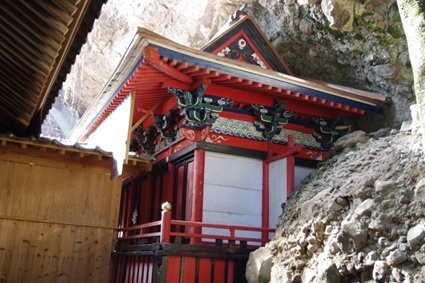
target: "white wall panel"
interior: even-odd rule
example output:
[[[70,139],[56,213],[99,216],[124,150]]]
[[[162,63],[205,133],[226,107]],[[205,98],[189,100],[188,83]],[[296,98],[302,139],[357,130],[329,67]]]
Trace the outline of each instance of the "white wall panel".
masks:
[[[262,183],[262,160],[210,152],[206,152],[205,163],[204,195],[203,198],[203,222],[226,224],[261,227]],[[205,228],[204,232],[213,230]]]
[[[278,222],[278,218],[282,211],[281,204],[286,201],[287,197],[287,160],[288,159],[285,158],[269,163],[269,227],[274,228]]]
[[[300,184],[301,181],[312,172],[316,170],[315,169],[306,167],[299,166],[295,166],[295,187]]]

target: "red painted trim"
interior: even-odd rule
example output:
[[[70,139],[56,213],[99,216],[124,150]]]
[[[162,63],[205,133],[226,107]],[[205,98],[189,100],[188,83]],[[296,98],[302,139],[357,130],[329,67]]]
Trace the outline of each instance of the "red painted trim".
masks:
[[[194,203],[194,193],[195,195],[194,186],[194,161],[187,163],[187,167],[186,182],[185,192],[186,200],[185,215],[184,219],[192,221],[193,219],[194,211],[193,213]],[[185,229],[192,232],[194,231],[190,229],[189,229]]]
[[[192,141],[185,139],[183,139],[183,140],[169,147],[169,149],[162,152],[157,155],[156,158],[158,161],[163,159],[178,151],[183,149],[188,146],[192,144]]]
[[[146,208],[145,212],[147,216],[145,217],[150,221],[154,221],[153,216],[152,214],[151,216],[151,209],[150,209],[152,205],[150,202],[153,193],[152,191],[153,179],[153,175],[154,174],[150,173],[147,175],[146,190],[146,195],[145,204]]]
[[[221,85],[217,85],[212,82],[206,89],[206,94],[215,95],[225,98],[232,99],[236,102],[247,104],[253,103],[271,107],[273,107],[275,97],[287,105],[285,109],[309,116],[317,116],[327,118],[339,117],[346,113],[346,112],[330,107],[325,107],[319,104],[319,105],[313,102],[302,100],[292,100],[294,99],[291,92],[287,93],[282,92],[278,95],[260,95],[256,92],[247,90],[243,90]]]
[[[246,33],[242,30],[241,30],[228,40],[219,47],[212,52],[210,52],[216,55],[220,52],[220,51],[234,42],[241,36],[243,36],[252,49],[259,57],[264,63],[267,67],[267,69],[272,70],[271,66],[269,65],[268,61],[266,61],[262,54],[259,51],[250,39]],[[241,60],[244,62],[246,61]]]
[[[180,281],[180,273],[181,257],[179,256],[169,256],[168,255],[167,260],[166,278],[165,282],[170,283],[179,283]]]
[[[172,215],[171,211],[162,211],[161,224],[161,231],[160,242],[163,243],[170,243],[170,239],[171,239],[170,235],[171,229],[171,215]]]
[[[167,164],[168,168],[168,169],[167,173],[165,177],[166,185],[164,189],[166,190],[164,203],[166,201],[172,203],[174,195],[173,196],[174,191],[173,190],[174,186],[173,181],[174,183],[175,173],[175,168],[174,164],[170,163]]]
[[[288,136],[288,150],[278,155],[273,156],[269,156],[265,161],[265,163],[269,164],[274,161],[281,160],[279,159],[287,158],[287,198],[294,191],[295,177],[295,155],[296,155],[302,151],[302,149],[300,145],[294,145],[294,135],[290,134]]]
[[[214,283],[221,283],[226,282],[225,279],[225,260],[223,259],[214,259]]]
[[[158,49],[153,47],[148,46],[143,49],[143,51],[144,59],[148,62],[154,67],[158,70],[176,79],[177,80],[188,83],[192,83],[193,81],[191,77],[187,75],[172,67],[165,62],[161,60],[160,56],[158,53]]]
[[[295,178],[295,159],[294,155],[291,155],[287,156],[287,199],[294,190]]]
[[[211,258],[200,258],[199,261],[199,271],[198,282],[201,283],[210,283],[211,281],[211,266],[212,262]]]
[[[185,220],[183,214],[182,216],[183,208],[183,189],[184,179],[183,181],[184,173],[184,166],[182,165],[177,168],[177,173],[176,180],[175,185],[176,183],[176,204],[172,203],[173,206],[175,206],[176,219],[181,220]]]
[[[204,181],[205,159],[205,149],[196,149],[194,152],[194,157],[193,180],[193,196],[192,217],[191,221],[202,222],[203,201],[204,187]],[[195,227],[193,231],[197,234],[201,233],[201,227]]]
[[[195,282],[196,268],[196,258],[192,257],[184,257],[183,264],[184,264],[183,269],[183,278],[182,282],[187,283],[193,283]]]
[[[269,226],[269,164],[265,161],[263,161],[263,165],[262,166],[263,170],[262,197],[262,228],[268,228]],[[266,232],[262,232],[262,239],[263,243],[264,243],[268,241],[268,233]]]
[[[235,264],[234,260],[228,260],[227,267],[227,283],[233,283],[234,281],[234,262]]]

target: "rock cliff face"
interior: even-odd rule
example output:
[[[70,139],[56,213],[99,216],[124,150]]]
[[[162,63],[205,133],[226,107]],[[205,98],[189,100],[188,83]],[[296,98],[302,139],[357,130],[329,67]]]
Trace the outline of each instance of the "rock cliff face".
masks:
[[[389,126],[393,123],[408,119],[408,113],[407,108],[414,100],[412,89],[413,80],[407,46],[397,7],[396,1],[386,0],[367,0],[363,1],[345,0],[305,0],[267,1],[263,0],[257,3],[261,8],[256,17],[295,74],[365,90],[369,90],[386,95],[392,99],[394,106],[386,118],[386,123],[382,121],[375,121],[381,126]],[[368,130],[371,118],[367,117],[368,122],[359,121],[359,127]]]
[[[393,105],[384,117],[368,117],[355,120],[355,128],[371,131],[380,127],[389,126],[408,119],[408,106],[414,103],[415,99],[412,88],[412,75],[406,41],[395,0],[272,0],[253,0],[249,1],[229,0],[194,1],[188,0],[161,0],[139,1],[109,0],[80,54],[63,88],[61,99],[74,115],[72,121],[81,116],[105,84],[123,55],[138,27],[144,27],[184,45],[200,48],[216,33],[234,11],[244,2],[248,3],[247,13],[254,17],[292,70],[297,75],[376,92],[386,95],[392,99]]]
[[[151,30],[178,43],[196,48],[199,48],[209,40],[227,20],[238,6],[227,4],[225,0],[209,1],[175,0],[168,1],[160,0],[141,1],[109,0],[102,10],[101,14],[89,36],[87,44],[84,46],[63,87],[63,97],[67,104],[74,109],[80,117],[99,93],[119,63],[138,28],[143,27]]]

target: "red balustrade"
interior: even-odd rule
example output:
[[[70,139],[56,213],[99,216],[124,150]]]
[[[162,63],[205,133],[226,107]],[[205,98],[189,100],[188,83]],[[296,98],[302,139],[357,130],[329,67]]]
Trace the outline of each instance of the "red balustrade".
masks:
[[[211,244],[215,240],[220,240],[229,244],[238,242],[253,243],[258,243],[258,246],[266,243],[268,239],[263,235],[275,232],[276,229],[245,226],[232,225],[209,223],[191,221],[171,220],[171,212],[167,211],[163,211],[161,220],[144,224],[119,229],[118,240],[120,241],[125,240],[149,238],[158,238],[160,243],[171,243],[171,238],[174,237],[189,238],[191,243],[205,244]],[[259,234],[263,236],[255,237],[245,237],[237,236],[237,232],[259,232]],[[220,231],[226,231],[226,236],[223,232],[219,234],[211,234],[203,233],[203,228],[209,228],[216,229]],[[172,227],[179,227],[198,228],[196,229],[182,229],[185,231],[198,231],[196,232],[176,232],[181,229],[174,229]],[[156,232],[152,232],[152,229],[157,230]]]

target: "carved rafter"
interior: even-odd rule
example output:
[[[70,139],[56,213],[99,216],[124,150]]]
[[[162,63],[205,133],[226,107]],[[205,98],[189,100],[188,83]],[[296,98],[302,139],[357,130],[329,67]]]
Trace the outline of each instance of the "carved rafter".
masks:
[[[155,121],[154,123],[155,127],[160,134],[162,138],[166,138],[171,140],[172,142],[175,138],[177,130],[177,127],[174,125],[179,121],[180,117],[176,110],[170,109],[172,110],[167,111],[164,115],[153,114],[153,117]]]
[[[142,150],[148,154],[152,155],[155,151],[156,143],[156,137],[158,133],[155,127],[151,126],[147,128],[144,131],[139,125],[132,133],[137,137],[131,142],[130,149],[130,150],[134,152],[138,152]]]
[[[316,128],[316,132],[313,133],[313,136],[317,142],[321,144],[324,149],[329,149],[334,142],[339,138],[346,134],[348,134],[351,130],[351,126],[347,125],[343,125],[339,119],[325,119],[317,117],[312,117],[312,121]]]
[[[256,104],[251,104],[251,108],[254,110],[254,114],[259,118],[254,123],[256,130],[262,133],[263,137],[267,139],[267,140],[271,140],[275,135],[279,135],[282,129],[283,129],[283,125],[287,124],[290,118],[295,116],[296,114],[294,111],[285,110],[286,105],[278,100],[275,100],[274,106],[272,109]]]
[[[197,129],[202,129],[213,124],[218,117],[218,114],[222,111],[224,106],[231,104],[234,100],[224,99],[217,99],[204,96],[205,91],[208,85],[202,83],[199,87],[192,91],[183,90],[175,88],[168,88],[168,92],[174,95],[177,99],[178,108],[180,109],[180,113],[184,115],[186,120],[182,127]]]

